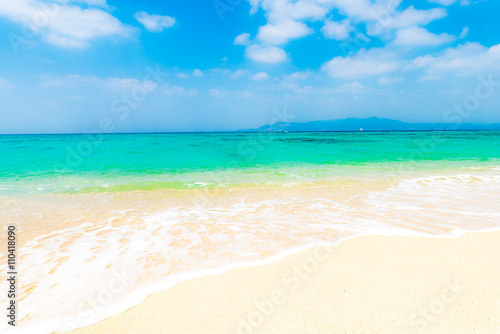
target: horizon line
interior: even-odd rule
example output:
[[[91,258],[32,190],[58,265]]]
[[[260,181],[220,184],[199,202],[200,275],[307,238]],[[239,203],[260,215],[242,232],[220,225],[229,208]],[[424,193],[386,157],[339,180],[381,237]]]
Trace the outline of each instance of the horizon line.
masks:
[[[333,133],[331,132],[340,133],[358,133],[389,132],[452,132],[475,131],[500,131],[500,126],[499,128],[487,129],[474,129],[470,128],[458,129],[430,129],[394,130],[328,130],[314,131],[316,130],[308,131],[295,130],[287,131],[268,131],[246,130],[216,131],[189,131],[167,132],[161,132],[157,131],[149,132],[89,132],[81,133],[83,132],[41,133],[0,133],[0,136],[19,136],[42,135],[123,135],[146,134],[200,134],[233,133],[274,133],[272,134],[281,133]],[[413,123],[416,124],[427,124],[425,123]],[[500,124],[500,123],[492,123],[491,125],[496,124]]]

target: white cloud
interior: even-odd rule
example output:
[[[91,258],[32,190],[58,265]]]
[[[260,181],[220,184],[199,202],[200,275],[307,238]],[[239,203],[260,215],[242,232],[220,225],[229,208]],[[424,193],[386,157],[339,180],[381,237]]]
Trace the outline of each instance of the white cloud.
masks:
[[[41,36],[47,42],[63,47],[84,47],[89,45],[89,41],[95,38],[105,36],[117,35],[128,36],[130,29],[125,26],[116,18],[107,12],[99,8],[90,8],[84,9],[76,5],[68,4],[49,3],[38,0],[17,0],[15,1],[0,1],[0,16],[4,16],[17,23],[29,26],[35,31],[35,35]],[[84,1],[89,5],[96,4],[102,5],[106,2],[100,1]]]
[[[344,40],[348,39],[350,34],[355,28],[351,25],[351,20],[345,19],[339,22],[329,20],[325,22],[325,24],[321,30],[326,38],[338,40]]]
[[[238,35],[235,39],[233,43],[235,45],[248,45],[249,43],[249,38],[250,34],[246,33],[241,33],[243,34]]]
[[[82,46],[86,45],[88,40],[99,36],[119,34],[126,35],[126,29],[118,20],[106,12],[98,9],[88,9],[82,10],[76,7],[66,8],[62,7],[59,14],[57,14],[51,24],[51,30],[46,37],[51,41],[57,40],[66,42],[55,42],[63,47],[67,41],[69,46]]]
[[[295,1],[285,0],[265,0],[260,2],[260,5],[263,9],[269,22],[278,22],[288,20],[320,20],[325,17],[332,6],[331,1],[327,0],[326,1],[322,0],[318,1],[314,0],[299,0]]]
[[[287,55],[284,50],[277,47],[271,46],[250,45],[246,50],[246,55],[251,59],[255,61],[267,63],[278,63],[286,61],[288,59]]]
[[[248,0],[251,6],[250,14],[255,14],[257,11],[260,5],[261,0]]]
[[[242,77],[248,74],[249,72],[250,71],[242,70],[238,70],[231,74],[231,76],[234,80],[235,79]]]
[[[264,43],[269,44],[283,44],[291,40],[304,37],[312,33],[312,29],[309,28],[306,24],[299,22],[291,20],[284,20],[274,24],[269,23],[265,25],[260,27],[258,33],[257,38]]]
[[[287,75],[284,75],[284,80],[288,81],[292,81],[303,80],[308,78],[313,74],[309,71],[303,71],[299,72],[295,72],[291,74]]]
[[[81,76],[77,76],[74,78],[83,82],[87,81],[88,82],[94,82],[101,85],[106,89],[119,92],[125,91],[129,91],[135,87],[139,87],[144,84],[139,80],[134,78],[123,78],[111,77],[103,79],[92,77]],[[150,86],[157,86],[151,80]]]
[[[385,28],[395,29],[408,27],[413,26],[424,26],[435,20],[440,19],[446,16],[447,14],[446,10],[442,8],[435,8],[427,10],[418,10],[413,7],[415,6],[410,6],[401,12],[397,13],[387,20],[383,22],[382,26]]]
[[[193,76],[198,77],[203,76],[203,72],[201,70],[197,69],[196,68],[193,72]]]
[[[488,48],[476,43],[467,43],[454,48],[446,49],[440,56],[433,56],[429,55],[415,58],[408,66],[408,69],[424,69],[426,73],[421,79],[434,79],[441,78],[445,75],[472,76],[476,76],[500,72],[500,44]]]
[[[351,57],[336,57],[322,65],[322,70],[326,71],[331,77],[346,79],[372,75],[378,75],[388,73],[394,71],[400,67],[399,62],[390,59],[378,52],[363,52]]]
[[[113,77],[101,78],[93,76],[80,75],[76,74],[71,74],[64,76],[45,80],[40,83],[40,87],[45,88],[53,86],[58,87],[74,87],[78,88],[87,85],[101,89],[109,90],[115,92],[130,92],[130,90],[136,87],[150,87],[154,90],[158,85],[151,80],[144,82],[134,78],[121,78]]]
[[[438,35],[430,32],[424,28],[414,26],[412,27],[405,28],[397,31],[395,40],[394,40],[393,44],[399,46],[411,47],[432,46],[443,45],[441,44],[449,43],[455,40],[455,37],[445,33]]]
[[[458,38],[460,39],[464,39],[466,36],[467,38],[467,36],[469,32],[469,27],[464,27],[461,33]]]
[[[246,46],[245,54],[249,58],[255,61],[267,63],[277,63],[285,61],[289,58],[288,57],[283,49],[273,46],[255,44],[254,42],[250,41],[248,33],[243,33],[236,37],[233,43],[235,45],[241,45]],[[274,36],[275,40],[280,37]]]
[[[309,71],[302,71],[300,72],[295,72],[291,74],[287,75],[283,75],[283,79],[279,84],[279,86],[283,88],[292,90],[300,94],[306,93],[312,87],[310,86],[301,86],[298,82],[308,78],[313,74]]]
[[[287,89],[293,90],[296,94],[316,94],[323,95],[332,96],[332,94],[342,94],[341,97],[345,94],[362,94],[367,93],[374,90],[372,88],[368,87],[363,84],[359,82],[350,82],[341,84],[337,86],[301,86],[294,82],[284,82],[280,84],[280,87]]]
[[[260,72],[258,73],[257,73],[252,76],[252,80],[255,81],[262,81],[270,78],[268,74],[264,72]]]
[[[302,38],[311,34],[313,30],[312,24],[318,21],[325,21],[322,31],[325,38],[340,40],[347,40],[351,32],[355,30],[356,25],[363,24],[367,25],[369,35],[376,36],[384,40],[388,40],[394,36],[392,30],[417,26],[424,26],[435,20],[445,17],[448,12],[443,8],[435,8],[423,10],[417,10],[413,5],[401,10],[402,0],[248,0],[252,6],[251,13],[255,13],[261,7],[267,20],[266,24],[260,27],[257,34],[256,40],[260,46],[256,46],[249,40],[250,34],[242,34],[235,39],[234,44],[247,46],[247,55],[254,54],[257,48],[267,46],[277,46],[282,45],[292,40]],[[449,35],[440,35],[431,40],[429,35],[425,36],[419,35],[421,43],[435,43],[438,39],[441,44],[448,39]],[[337,12],[346,18],[342,20],[327,19],[328,14],[338,16]],[[284,51],[282,49],[280,53],[281,62],[286,59]]]
[[[87,5],[94,6],[104,7],[108,7],[106,0],[56,0],[57,2],[62,4],[77,3],[83,3]]]
[[[298,83],[293,81],[284,81],[279,84],[279,87],[286,89],[291,90],[298,94],[305,94],[310,92],[313,87],[305,85],[306,86],[302,86]]]
[[[303,21],[313,21],[322,20],[332,8],[331,0],[298,0],[294,1],[290,0],[250,0],[252,7],[251,13],[255,13],[258,7],[262,7],[265,13],[267,23],[259,28],[257,39],[265,44],[276,45],[283,44],[295,39],[301,38],[311,34],[313,30]]]
[[[189,78],[189,75],[184,73],[179,73],[177,76],[180,78],[185,79]]]
[[[175,25],[176,21],[174,17],[165,16],[153,14],[151,15],[143,11],[134,13],[134,18],[144,26],[148,31],[153,32],[162,32],[165,28],[169,28]]]

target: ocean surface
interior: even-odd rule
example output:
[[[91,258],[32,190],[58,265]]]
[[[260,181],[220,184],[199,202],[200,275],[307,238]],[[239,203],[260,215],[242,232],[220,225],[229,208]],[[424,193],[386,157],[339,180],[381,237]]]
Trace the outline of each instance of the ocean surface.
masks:
[[[500,131],[462,131],[418,132],[253,133],[202,133],[158,134],[0,135],[0,204],[2,245],[5,240],[7,225],[15,225],[18,233],[20,284],[19,289],[19,322],[17,330],[0,326],[1,331],[50,333],[87,325],[127,309],[145,299],[149,293],[163,289],[187,278],[219,272],[235,265],[252,264],[303,248],[332,243],[360,234],[413,234],[443,236],[466,230],[480,230],[500,227]],[[6,249],[0,249],[0,267],[6,268]],[[6,288],[4,270],[0,275],[2,291]],[[4,306],[6,294],[1,293],[0,302]]]

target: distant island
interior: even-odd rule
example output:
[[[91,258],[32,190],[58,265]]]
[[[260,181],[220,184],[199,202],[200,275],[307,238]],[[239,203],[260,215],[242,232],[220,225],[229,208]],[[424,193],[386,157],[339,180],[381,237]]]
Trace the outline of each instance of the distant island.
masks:
[[[489,130],[500,129],[500,123],[490,124],[456,123],[407,123],[400,121],[384,118],[375,117],[365,118],[366,119],[352,118],[334,120],[314,121],[302,123],[298,122],[281,122],[262,126],[256,129],[242,129],[237,131],[242,132],[302,132],[325,131],[402,131],[457,130]]]

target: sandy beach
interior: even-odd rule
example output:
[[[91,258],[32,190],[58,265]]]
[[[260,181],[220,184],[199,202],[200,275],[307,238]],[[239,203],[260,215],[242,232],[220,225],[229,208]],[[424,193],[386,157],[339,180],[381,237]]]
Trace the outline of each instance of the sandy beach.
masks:
[[[362,236],[353,238],[332,246],[321,246],[288,256],[273,263],[252,267],[233,269],[223,274],[184,281],[164,291],[151,295],[144,302],[125,312],[90,326],[76,330],[70,333],[310,333],[500,333],[500,231],[466,233],[458,237],[380,236]]]

